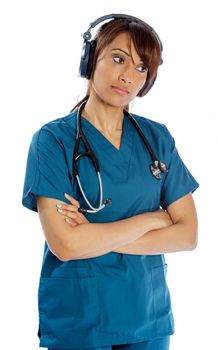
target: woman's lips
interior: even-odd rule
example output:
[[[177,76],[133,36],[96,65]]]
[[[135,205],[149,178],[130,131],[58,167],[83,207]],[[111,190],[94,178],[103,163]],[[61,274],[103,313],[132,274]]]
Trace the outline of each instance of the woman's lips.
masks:
[[[129,94],[129,90],[115,86],[112,86],[112,89],[118,93],[122,95],[128,95]]]

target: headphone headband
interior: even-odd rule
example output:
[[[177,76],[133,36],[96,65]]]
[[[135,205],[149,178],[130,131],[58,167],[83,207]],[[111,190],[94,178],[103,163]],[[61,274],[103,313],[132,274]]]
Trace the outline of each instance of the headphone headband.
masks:
[[[108,14],[110,15],[105,15],[100,17],[94,21],[90,23],[89,27],[85,33],[81,36],[83,37],[85,41],[90,40],[92,36],[90,31],[96,26],[100,23],[109,19],[129,19],[140,23],[147,27],[154,35],[156,38],[160,46],[161,51],[163,51],[163,48],[162,43],[158,35],[151,26],[142,20],[134,16],[122,14]]]

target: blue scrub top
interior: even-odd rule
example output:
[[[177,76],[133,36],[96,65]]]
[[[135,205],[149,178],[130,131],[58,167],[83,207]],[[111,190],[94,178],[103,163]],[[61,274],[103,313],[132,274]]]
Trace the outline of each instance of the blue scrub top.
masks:
[[[144,255],[124,254],[112,252],[97,257],[63,262],[53,255],[45,241],[45,245],[38,294],[40,347],[63,348],[80,348],[105,346],[115,344],[133,343],[173,334],[174,326],[169,290],[166,281],[167,266],[163,255]],[[85,214],[89,222],[102,223],[116,221],[149,211],[154,211],[161,207],[165,208],[178,199],[195,190],[199,186],[178,154],[173,137],[164,125],[133,114],[159,159],[163,160],[169,167],[169,172],[162,175],[162,180],[156,180],[152,175],[149,168],[152,159],[136,130],[125,114],[123,122],[123,131],[120,149],[116,149],[88,120],[82,117],[83,130],[99,162],[103,184],[104,198],[112,198],[112,203],[96,214]],[[25,207],[37,212],[36,196],[50,197],[67,202],[64,193],[68,193],[78,200],[82,207],[87,207],[79,191],[77,183],[72,174],[72,160],[76,134],[76,111],[64,117],[49,122],[34,134],[29,149],[22,202]],[[87,197],[95,207],[99,204],[98,178],[88,157],[81,159],[78,163],[80,179]],[[81,142],[80,151],[85,150]]]

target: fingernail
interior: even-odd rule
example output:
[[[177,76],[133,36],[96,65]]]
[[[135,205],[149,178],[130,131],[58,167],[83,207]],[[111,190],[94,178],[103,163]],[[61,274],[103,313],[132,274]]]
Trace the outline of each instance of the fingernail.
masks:
[[[57,206],[56,204],[57,208],[61,208],[62,206],[62,204],[57,204]]]
[[[64,193],[65,197],[69,197],[69,196],[66,192],[65,195]]]
[[[62,209],[58,209],[58,212],[62,213],[64,211]]]

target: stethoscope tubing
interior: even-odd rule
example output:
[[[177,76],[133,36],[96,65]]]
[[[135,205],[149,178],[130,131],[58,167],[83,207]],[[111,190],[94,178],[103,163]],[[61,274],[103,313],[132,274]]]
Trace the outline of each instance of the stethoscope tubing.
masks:
[[[109,198],[103,202],[103,188],[101,176],[100,171],[100,167],[97,159],[90,145],[83,132],[82,128],[82,124],[81,117],[82,111],[87,101],[87,98],[79,107],[77,113],[77,127],[76,140],[73,157],[73,173],[77,181],[79,188],[84,199],[86,203],[90,209],[79,208],[79,211],[82,212],[95,213],[103,209],[104,207],[113,201]],[[99,207],[97,208],[93,207],[85,194],[81,183],[79,177],[79,173],[76,161],[85,156],[90,157],[96,172],[98,178],[100,194],[99,197]],[[141,137],[150,155],[152,160],[152,164],[150,164],[150,169],[153,176],[157,179],[161,179],[161,172],[165,173],[169,171],[166,165],[163,161],[158,160],[155,153],[146,138],[137,122],[131,114],[125,110],[125,113],[136,129]],[[79,153],[79,146],[81,139],[86,149],[84,152]]]

